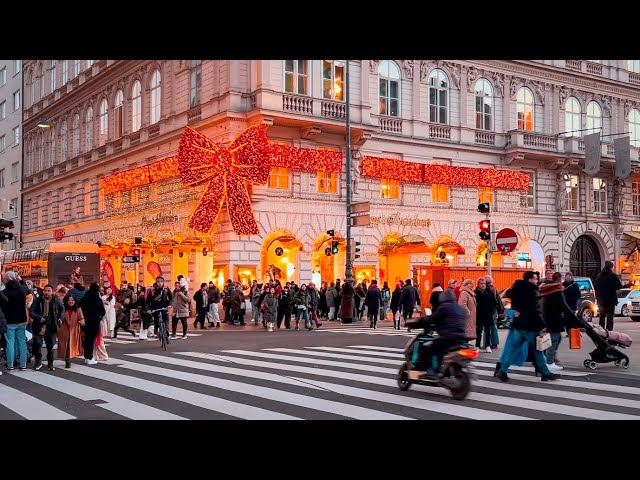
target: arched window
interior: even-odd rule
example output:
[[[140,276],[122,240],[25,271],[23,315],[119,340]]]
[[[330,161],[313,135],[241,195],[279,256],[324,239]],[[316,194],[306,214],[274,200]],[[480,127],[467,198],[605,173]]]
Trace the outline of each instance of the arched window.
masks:
[[[429,121],[435,123],[448,124],[449,84],[448,78],[444,71],[437,69],[432,71],[429,77]]]
[[[132,132],[137,132],[141,127],[142,106],[141,89],[141,83],[137,80],[133,83],[132,92],[132,106],[131,110],[132,116]]]
[[[491,83],[485,79],[480,79],[476,82],[475,91],[475,123],[477,129],[488,130],[493,130],[493,91]]]
[[[160,120],[161,110],[161,78],[159,70],[155,70],[152,74],[151,79],[151,89],[150,93],[151,97],[150,108],[150,124],[155,124]]]
[[[57,77],[56,79],[57,71],[57,60],[51,60],[50,71],[50,87],[51,93],[55,91],[57,87]]]
[[[587,122],[588,134],[594,133],[601,132],[602,126],[602,113],[601,108],[597,102],[593,101],[587,105]]]
[[[629,129],[631,133],[631,145],[635,147],[640,147],[640,111],[636,109],[632,109],[629,115]]]
[[[103,99],[100,104],[99,111],[99,134],[98,145],[101,146],[105,145],[107,140],[108,134],[108,103],[106,99]]]
[[[68,60],[63,60],[62,63],[62,85],[65,85],[68,81]]]
[[[53,125],[50,129],[49,138],[49,152],[48,159],[46,163],[47,168],[51,166],[56,163],[57,163],[56,158],[56,137],[55,128]]]
[[[400,116],[400,82],[401,76],[399,67],[394,62],[385,60],[381,62],[378,68],[379,86],[379,115]]]
[[[530,89],[526,87],[523,87],[518,90],[517,97],[517,129],[521,130],[532,131],[534,130],[534,104],[533,95]]]
[[[94,127],[93,110],[91,106],[89,106],[86,112],[85,117],[85,151],[88,152],[93,149],[93,137]]]
[[[122,90],[118,90],[115,97],[114,112],[114,138],[119,138],[123,135],[124,115],[123,103],[124,99],[123,92]]]
[[[76,113],[73,118],[72,125],[72,158],[78,157],[80,150],[80,125],[79,114]]]
[[[61,161],[64,162],[67,158],[68,148],[67,127],[67,123],[65,119],[62,124],[60,136],[61,150]]]
[[[569,97],[565,104],[565,125],[564,130],[567,136],[580,136],[582,132],[578,132],[581,128],[581,109],[579,101],[574,97]]]

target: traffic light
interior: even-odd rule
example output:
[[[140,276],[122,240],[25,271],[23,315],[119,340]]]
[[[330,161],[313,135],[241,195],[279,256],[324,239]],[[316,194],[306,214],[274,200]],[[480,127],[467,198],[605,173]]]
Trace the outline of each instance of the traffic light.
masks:
[[[11,240],[14,238],[14,234],[10,232],[5,232],[5,229],[10,229],[14,228],[14,224],[13,221],[2,219],[0,219],[0,242],[7,240]]]
[[[140,261],[140,257],[141,251],[139,248],[134,248],[131,253],[132,257],[132,259],[134,262],[138,262]]]
[[[352,240],[352,247],[351,249],[353,257],[354,260],[358,258],[360,258],[360,255],[357,253],[361,251],[359,247],[361,244],[362,243],[354,240]]]
[[[333,230],[327,230],[327,232],[326,232],[329,236],[334,237],[335,233],[335,230],[331,229]]]
[[[339,242],[337,241],[332,241],[331,244],[331,253],[334,254],[334,255],[339,253],[339,247],[338,249]]]
[[[478,233],[480,239],[487,241],[489,241],[491,236],[491,225],[490,220],[486,219],[479,222],[479,226],[480,230],[479,235]]]
[[[490,214],[490,203],[488,202],[483,202],[485,203],[480,203],[477,208],[478,212],[488,215]]]

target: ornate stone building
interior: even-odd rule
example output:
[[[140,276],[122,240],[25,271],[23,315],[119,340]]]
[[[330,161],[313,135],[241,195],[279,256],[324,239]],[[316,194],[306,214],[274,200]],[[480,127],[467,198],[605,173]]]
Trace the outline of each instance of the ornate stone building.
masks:
[[[44,248],[64,231],[63,241],[99,242],[118,276],[148,283],[152,276],[144,266],[154,260],[171,279],[181,273],[199,281],[261,278],[279,272],[280,278],[299,281],[340,279],[344,270],[344,242],[337,255],[325,256],[331,229],[342,243],[345,230],[345,173],[291,159],[309,157],[308,151],[345,152],[345,62],[337,60],[25,61],[25,139],[23,247]],[[487,245],[478,238],[478,202],[491,202],[493,231],[509,226],[518,233],[518,251],[490,258],[502,287],[524,268],[574,270],[575,274],[594,275],[606,259],[613,260],[626,281],[635,268],[633,249],[640,225],[640,191],[636,171],[622,183],[614,184],[614,137],[631,131],[631,162],[636,169],[640,142],[640,75],[635,61],[502,61],[366,60],[349,62],[355,201],[371,201],[371,226],[353,228],[362,251],[355,263],[357,279],[374,278],[390,282],[413,275],[425,292],[434,281],[481,275],[487,260]],[[249,186],[250,202],[259,227],[258,235],[236,235],[225,207],[210,234],[186,227],[205,188],[181,184],[175,160],[185,127],[191,127],[224,148],[251,125],[264,125],[270,142],[284,153],[271,163],[267,184]],[[600,171],[594,176],[585,174],[583,134],[602,131]],[[143,236],[141,265],[130,271],[118,261]],[[529,188],[515,187],[509,172],[529,174]],[[45,118],[54,128],[38,133],[32,127]],[[32,85],[43,74],[45,92],[37,96]],[[481,179],[501,177],[496,184]]]

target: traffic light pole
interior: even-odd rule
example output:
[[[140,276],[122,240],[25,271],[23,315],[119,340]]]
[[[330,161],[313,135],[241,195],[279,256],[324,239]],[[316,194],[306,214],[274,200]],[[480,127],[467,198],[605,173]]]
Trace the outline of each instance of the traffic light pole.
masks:
[[[490,236],[488,244],[487,261],[487,275],[491,276],[491,264],[493,249],[492,247],[493,243],[493,225],[491,222],[490,227]],[[487,214],[487,219],[490,219],[491,214]]]
[[[351,257],[351,208],[352,196],[351,173],[351,146],[350,123],[350,93],[349,70],[349,60],[346,60],[345,79],[345,97],[346,107],[345,111],[346,123],[346,183],[346,217],[347,221],[346,228],[346,239],[347,241],[346,252],[345,279],[352,287],[354,282]]]

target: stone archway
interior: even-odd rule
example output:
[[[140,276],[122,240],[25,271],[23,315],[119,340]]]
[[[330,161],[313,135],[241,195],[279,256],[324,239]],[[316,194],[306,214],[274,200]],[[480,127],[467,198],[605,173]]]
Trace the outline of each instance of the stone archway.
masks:
[[[602,260],[598,246],[593,238],[588,235],[581,235],[576,239],[571,248],[570,255],[570,269],[575,276],[581,276],[590,277],[593,281],[602,268]]]
[[[346,240],[341,233],[334,231],[334,236],[332,237],[326,233],[319,235],[314,241],[312,245],[311,257],[312,279],[319,289],[322,282],[333,282],[338,278],[342,278],[344,271],[344,267],[346,260]],[[332,253],[328,256],[326,253],[331,250],[333,240],[338,242],[338,253]]]
[[[298,256],[299,252],[303,251],[303,244],[293,233],[287,230],[280,229],[272,232],[264,238],[261,248],[261,263],[262,281],[267,281],[273,277],[280,280],[283,285],[287,281],[295,280],[299,284],[299,261]]]
[[[579,223],[565,234],[563,250],[563,264],[566,269],[570,268],[571,260],[571,254],[574,244],[579,237],[585,235],[595,242],[595,245],[599,254],[601,263],[600,268],[602,268],[602,264],[606,259],[615,259],[614,250],[614,243],[612,238],[608,231],[599,224],[597,224],[594,230],[588,231],[586,223]],[[575,276],[578,273],[573,272]]]

